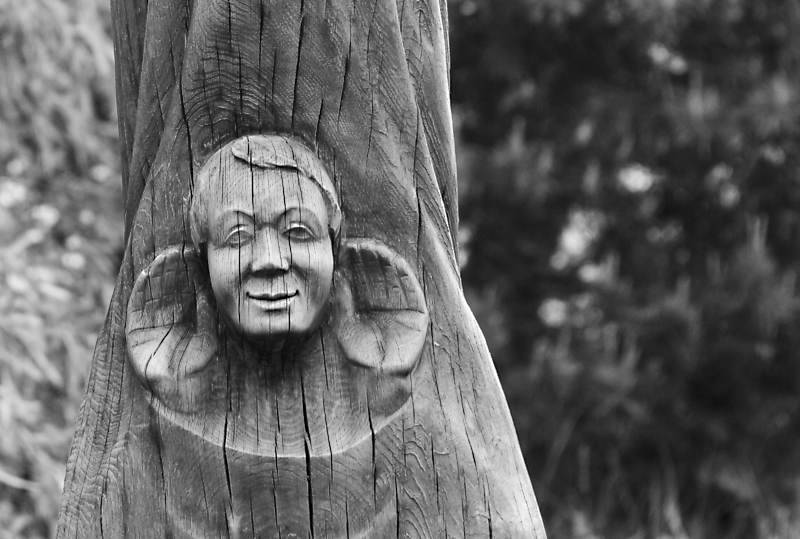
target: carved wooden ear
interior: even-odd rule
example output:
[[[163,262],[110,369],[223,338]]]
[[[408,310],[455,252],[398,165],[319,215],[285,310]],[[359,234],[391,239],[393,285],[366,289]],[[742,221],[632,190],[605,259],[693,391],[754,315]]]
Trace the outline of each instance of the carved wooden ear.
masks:
[[[412,371],[419,359],[426,337],[429,319],[422,288],[409,264],[397,253],[378,241],[367,239],[345,241],[341,248],[339,266],[335,274],[333,326],[345,356],[351,361],[362,366],[377,369],[388,374],[405,375]]]
[[[127,308],[126,334],[129,357],[135,372],[142,381],[164,404],[178,411],[188,412],[196,409],[208,395],[210,381],[205,372],[215,356],[218,347],[216,310],[207,273],[199,256],[193,249],[172,247],[164,251],[139,275],[134,284]]]

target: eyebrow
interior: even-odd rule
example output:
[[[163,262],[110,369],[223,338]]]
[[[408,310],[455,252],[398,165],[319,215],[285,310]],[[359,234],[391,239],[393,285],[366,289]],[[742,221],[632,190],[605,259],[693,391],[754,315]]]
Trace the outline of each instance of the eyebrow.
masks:
[[[303,204],[301,200],[299,203],[293,204],[285,208],[281,213],[276,216],[277,219],[285,218],[290,212],[298,212],[302,215],[304,214],[311,217],[321,225],[324,225],[310,206]],[[219,217],[219,221],[223,221],[232,216],[243,217],[251,222],[256,219],[254,214],[241,209],[234,209],[236,208],[224,210]]]
[[[249,220],[254,220],[254,215],[243,210],[237,209],[229,209],[222,212],[219,217],[218,221],[224,220],[232,216],[243,217]]]
[[[300,205],[296,205],[286,209],[280,216],[280,218],[286,218],[290,213],[295,212],[299,213],[301,220],[306,221],[313,221],[313,223],[319,226],[324,228],[325,225],[320,219],[316,212],[309,210],[305,207]]]

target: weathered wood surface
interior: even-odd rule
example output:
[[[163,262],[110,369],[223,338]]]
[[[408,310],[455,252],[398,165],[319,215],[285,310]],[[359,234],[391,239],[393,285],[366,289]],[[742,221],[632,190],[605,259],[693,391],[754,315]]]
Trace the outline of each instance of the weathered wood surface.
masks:
[[[123,158],[127,248],[107,321],[95,350],[88,390],[70,455],[58,532],[58,537],[544,537],[543,526],[507,408],[484,339],[463,297],[456,258],[457,198],[448,80],[445,5],[432,0],[278,0],[112,1],[116,41],[119,115]],[[293,330],[270,331],[265,340],[246,327],[246,315],[225,306],[224,271],[214,273],[215,255],[193,240],[192,204],[203,173],[218,156],[225,181],[217,184],[220,200],[243,188],[252,199],[253,213],[269,212],[269,185],[299,185],[324,197],[326,188],[308,182],[310,174],[327,175],[342,215],[339,224],[319,201],[316,206],[333,231],[331,245],[321,241],[309,260],[332,260],[330,269],[320,262],[314,283],[332,281],[318,296],[331,298],[295,340]],[[254,179],[235,188],[240,163],[223,153],[245,135],[283,135],[291,151],[309,154],[284,167],[251,159],[243,170]],[[285,311],[271,305],[270,328]],[[290,257],[285,273],[303,259]],[[280,267],[282,258],[258,262]],[[259,301],[291,302],[284,296]]]

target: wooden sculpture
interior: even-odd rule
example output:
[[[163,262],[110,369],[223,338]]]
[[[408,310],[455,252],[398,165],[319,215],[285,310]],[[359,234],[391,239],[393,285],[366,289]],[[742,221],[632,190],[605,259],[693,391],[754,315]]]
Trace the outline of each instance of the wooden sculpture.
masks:
[[[448,92],[445,6],[434,1],[352,0],[345,1],[235,0],[114,2],[119,111],[123,150],[127,249],[107,321],[96,348],[87,394],[69,460],[58,537],[544,537],[542,523],[509,414],[483,336],[465,302],[456,264],[456,186]]]

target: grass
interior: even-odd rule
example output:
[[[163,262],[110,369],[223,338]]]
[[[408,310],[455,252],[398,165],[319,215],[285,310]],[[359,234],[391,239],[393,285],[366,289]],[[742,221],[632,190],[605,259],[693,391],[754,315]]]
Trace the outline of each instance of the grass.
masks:
[[[83,393],[94,344],[110,299],[122,237],[120,193],[116,154],[116,122],[113,104],[113,53],[108,33],[108,11],[104,3],[93,0],[29,0],[25,2],[0,1],[0,158],[0,306],[0,433],[0,521],[0,538],[49,537],[53,533],[64,475],[64,465]]]

